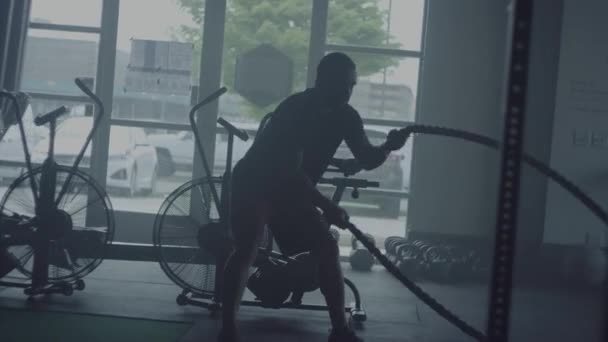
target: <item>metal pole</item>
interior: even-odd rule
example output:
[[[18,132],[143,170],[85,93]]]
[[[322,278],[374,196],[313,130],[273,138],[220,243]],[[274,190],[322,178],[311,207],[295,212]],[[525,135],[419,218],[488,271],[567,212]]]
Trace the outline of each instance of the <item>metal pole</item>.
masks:
[[[387,68],[386,65],[383,69],[383,85],[382,89],[381,106],[381,113],[383,117],[384,115],[385,103],[385,92],[386,82],[387,72]],[[391,20],[392,0],[389,0],[388,15],[387,21],[386,38],[386,45],[388,45],[390,41],[390,34]]]
[[[0,2],[0,89],[5,88],[5,79],[7,67],[7,61],[8,51],[10,47],[10,43],[9,45],[11,34],[13,33],[11,29],[12,25],[14,2],[13,0],[6,1]]]
[[[507,342],[509,334],[512,291],[512,282],[515,251],[518,215],[521,166],[521,159],[523,152],[523,145],[529,53],[532,19],[533,0],[512,0],[511,7],[509,38],[506,106],[504,115],[503,146],[502,150],[498,204],[496,222],[496,233],[492,274],[490,289],[490,302],[487,327],[488,340],[494,342]]]
[[[309,44],[309,55],[308,68],[307,87],[313,87],[316,79],[316,69],[318,64],[324,55],[326,47],[327,32],[328,12],[329,8],[328,0],[313,0],[311,20],[311,32]]]

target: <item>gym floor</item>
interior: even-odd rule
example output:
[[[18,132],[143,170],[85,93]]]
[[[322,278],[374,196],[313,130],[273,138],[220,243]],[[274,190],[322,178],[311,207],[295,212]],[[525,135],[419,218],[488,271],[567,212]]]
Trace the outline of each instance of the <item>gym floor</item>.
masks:
[[[179,341],[213,341],[220,322],[209,315],[206,309],[189,306],[178,306],[174,301],[180,289],[169,280],[155,263],[105,260],[97,270],[85,278],[87,288],[82,292],[76,292],[70,297],[56,295],[33,304],[28,304],[22,290],[13,288],[0,288],[0,307],[36,310],[102,314],[114,316],[143,318],[157,320],[187,322],[192,326]],[[353,272],[345,263],[345,274],[359,287],[369,319],[358,333],[368,341],[437,341],[454,342],[471,340],[439,317],[407,291],[382,268],[377,267],[370,273]],[[535,290],[522,290],[515,293],[512,326],[512,341],[602,341],[599,329],[602,325],[602,305],[604,301],[588,292],[554,292]],[[326,313],[283,309],[277,310],[243,307],[241,311],[241,325],[245,341],[305,341],[309,342],[326,341],[329,324]],[[422,283],[423,287],[442,303],[478,329],[484,330],[487,307],[487,291],[484,285],[466,285],[452,286]],[[320,293],[310,293],[303,298],[308,303],[321,303]]]

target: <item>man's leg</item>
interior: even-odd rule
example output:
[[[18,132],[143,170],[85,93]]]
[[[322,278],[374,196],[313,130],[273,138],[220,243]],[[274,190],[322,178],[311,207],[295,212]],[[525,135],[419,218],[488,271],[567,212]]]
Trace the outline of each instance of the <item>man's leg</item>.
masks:
[[[327,232],[328,237],[322,238],[315,252],[319,259],[319,281],[320,289],[325,298],[328,308],[333,330],[341,330],[347,328],[347,322],[345,312],[345,297],[343,273],[339,259],[339,250],[338,243]]]
[[[263,235],[267,213],[263,205],[257,203],[258,205],[251,204],[247,206],[233,209],[232,229],[235,242],[234,250],[227,260],[224,273],[222,299],[222,333],[227,340],[236,340],[231,337],[236,335],[236,317],[247,282],[250,269],[257,255],[257,250],[259,242]]]
[[[271,227],[275,238],[282,252],[290,255],[306,251],[311,251],[314,258],[319,265],[318,272],[320,289],[325,298],[327,304],[332,327],[336,330],[344,329],[347,325],[345,310],[344,285],[343,275],[339,259],[339,250],[338,243],[331,234],[329,225],[318,210],[314,207],[300,204],[295,206],[293,210],[280,210],[282,216],[271,218]]]

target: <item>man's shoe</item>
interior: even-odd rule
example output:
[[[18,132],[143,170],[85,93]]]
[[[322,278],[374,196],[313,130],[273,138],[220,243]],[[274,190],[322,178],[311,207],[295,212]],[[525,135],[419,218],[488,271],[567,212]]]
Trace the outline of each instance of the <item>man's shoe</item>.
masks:
[[[361,338],[356,336],[354,332],[350,329],[346,329],[338,331],[332,330],[329,337],[328,342],[363,342],[365,341]]]

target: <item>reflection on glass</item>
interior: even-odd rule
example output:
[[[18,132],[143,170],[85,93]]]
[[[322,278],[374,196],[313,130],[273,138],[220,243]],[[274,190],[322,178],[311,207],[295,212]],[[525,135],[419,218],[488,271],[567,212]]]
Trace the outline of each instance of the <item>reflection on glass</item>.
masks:
[[[120,12],[118,28],[115,73],[113,117],[122,119],[178,123],[187,123],[187,115],[190,103],[191,86],[198,83],[198,59],[201,53],[194,50],[194,41],[180,34],[178,29],[182,26],[191,27],[195,25],[186,11],[180,7],[179,2],[170,0],[156,1],[152,7],[147,1],[120,1]],[[141,17],[141,8],[147,8],[148,15]],[[205,5],[201,0],[201,6]],[[199,25],[197,30],[201,30]]]
[[[284,10],[275,11],[269,2],[255,2],[239,0],[230,0],[227,7],[226,27],[224,47],[223,82],[230,90],[234,88],[236,60],[239,56],[263,44],[270,45],[290,58],[293,64],[293,92],[304,90],[306,86],[308,59],[308,51],[310,36],[310,20],[312,8],[312,2],[307,0],[292,0],[284,3]],[[258,122],[267,113],[273,110],[280,100],[262,108],[256,106],[236,93],[229,92],[220,99],[220,115],[232,122]],[[275,70],[269,70],[269,76],[281,76],[270,74]],[[260,84],[266,80],[260,78]]]
[[[328,43],[373,47],[394,48],[418,51],[421,47],[425,0],[379,0],[373,1],[355,0],[337,0],[329,2],[328,35]]]
[[[40,163],[45,159],[49,145],[48,139],[49,135],[48,125],[37,127],[33,122],[34,116],[52,111],[60,106],[65,105],[70,109],[70,113],[59,118],[57,122],[58,126],[57,130],[58,134],[56,138],[59,144],[56,144],[56,153],[61,153],[63,135],[69,133],[71,137],[75,133],[71,130],[61,130],[59,127],[65,122],[74,117],[84,116],[86,112],[90,114],[91,106],[78,103],[70,103],[65,101],[32,99],[29,106],[26,110],[23,117],[24,129],[26,133],[26,138],[33,163]],[[8,131],[3,139],[0,143],[0,176],[1,184],[8,185],[25,170],[25,165],[19,166],[1,164],[2,161],[25,163],[25,159],[21,140],[21,136],[17,125],[13,125]],[[84,141],[84,138],[75,142],[80,147]]]
[[[136,127],[115,126],[111,128],[107,176],[107,188],[114,206],[122,211],[130,211],[152,213],[156,213],[165,197],[174,190],[192,177],[192,163],[194,152],[194,142],[191,132],[154,129],[145,129]]]
[[[29,29],[26,41],[24,64],[21,85],[24,91],[73,95],[82,95],[82,93],[74,83],[74,77],[87,78],[92,82],[96,74],[97,66],[98,42],[98,35],[67,32],[58,32]]]
[[[357,63],[358,77],[358,82],[354,89],[350,104],[357,109],[363,118],[409,121],[414,121],[419,69],[419,60],[414,58],[401,58],[371,54],[347,53]],[[379,60],[384,60],[387,68],[379,68],[371,67],[369,63],[375,63]]]

